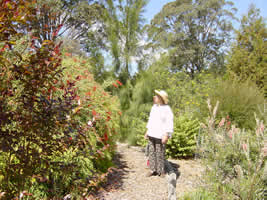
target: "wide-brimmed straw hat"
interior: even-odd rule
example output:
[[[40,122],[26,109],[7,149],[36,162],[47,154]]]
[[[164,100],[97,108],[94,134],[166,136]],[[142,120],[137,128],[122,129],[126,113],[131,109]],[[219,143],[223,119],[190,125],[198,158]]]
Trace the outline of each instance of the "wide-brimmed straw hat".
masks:
[[[155,93],[161,97],[163,101],[164,104],[168,104],[168,94],[163,90],[157,91],[159,90],[155,90]]]

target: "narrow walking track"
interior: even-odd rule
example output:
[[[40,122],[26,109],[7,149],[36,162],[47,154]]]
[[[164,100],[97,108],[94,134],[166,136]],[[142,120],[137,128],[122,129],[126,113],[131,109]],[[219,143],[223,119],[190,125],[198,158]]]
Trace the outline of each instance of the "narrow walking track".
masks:
[[[146,165],[147,161],[142,148],[140,147],[130,147],[126,144],[122,144],[118,144],[117,154],[115,158],[116,168],[112,169],[107,179],[107,183],[99,193],[91,199],[100,200],[167,200],[168,194],[167,180],[167,176],[164,178],[156,176],[150,177],[145,177],[145,174],[149,171]],[[201,175],[204,169],[198,160],[174,160],[170,159],[168,160],[172,165],[178,174],[176,185],[176,196],[181,197],[186,192],[192,192],[195,188],[199,186],[201,182]]]

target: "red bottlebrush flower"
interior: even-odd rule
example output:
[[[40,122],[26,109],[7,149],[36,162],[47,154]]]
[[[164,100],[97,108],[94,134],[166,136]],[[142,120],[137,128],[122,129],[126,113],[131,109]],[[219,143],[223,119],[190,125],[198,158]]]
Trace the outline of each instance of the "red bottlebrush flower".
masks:
[[[109,116],[108,116],[107,117],[106,121],[108,121],[112,118]]]
[[[57,91],[57,87],[56,89],[53,85],[52,88],[52,89],[54,92]]]
[[[6,51],[4,50],[9,48],[9,46],[7,44],[3,46],[0,51],[1,52]]]
[[[108,136],[106,132],[104,135],[104,140],[107,141],[108,140]]]
[[[71,53],[67,53],[66,51],[65,56],[66,56],[70,57],[71,55]]]
[[[87,92],[86,94],[87,96],[91,96],[91,92]]]
[[[115,81],[121,86],[124,85],[118,80]]]
[[[96,86],[94,86],[93,89],[93,91],[96,91]]]
[[[57,36],[60,30],[63,25],[64,24],[60,24],[57,29],[53,32],[52,36],[54,37]]]
[[[116,83],[112,83],[112,85],[116,87],[117,89],[118,87],[118,85]]]
[[[65,86],[64,84],[61,84],[60,89],[63,90]]]
[[[109,111],[106,113],[109,115],[113,114]]]
[[[72,137],[69,137],[69,140],[72,140]]]
[[[96,116],[97,114],[97,113],[94,109],[92,112],[93,116]]]
[[[81,80],[81,76],[79,74],[76,78],[76,80],[79,80],[77,81]]]
[[[59,46],[56,46],[54,50],[55,54],[59,54],[60,51]]]

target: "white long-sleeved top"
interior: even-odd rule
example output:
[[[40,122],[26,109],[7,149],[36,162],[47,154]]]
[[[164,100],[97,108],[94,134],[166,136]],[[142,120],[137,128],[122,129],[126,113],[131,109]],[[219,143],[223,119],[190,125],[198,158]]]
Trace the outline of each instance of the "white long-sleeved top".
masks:
[[[170,138],[173,131],[173,114],[171,109],[169,105],[160,105],[154,104],[151,109],[148,122],[146,128],[147,126],[148,131],[147,134],[148,136],[160,139],[162,138],[162,136],[168,133],[168,134]]]

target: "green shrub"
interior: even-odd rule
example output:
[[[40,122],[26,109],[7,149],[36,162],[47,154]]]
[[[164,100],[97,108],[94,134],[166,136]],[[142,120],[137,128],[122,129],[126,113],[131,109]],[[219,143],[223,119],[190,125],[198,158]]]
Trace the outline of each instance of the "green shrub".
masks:
[[[32,180],[32,185],[30,189],[29,187],[29,192],[33,194],[34,199],[48,198],[49,199],[54,197],[60,198],[70,193],[74,198],[75,196],[80,197],[84,193],[88,192],[90,184],[94,178],[93,174],[97,173],[92,162],[93,158],[91,157],[87,157],[81,153],[78,149],[69,148],[67,151],[62,154],[56,153],[53,156],[52,162],[59,163],[58,167],[52,168],[52,166],[49,170],[50,173],[48,177],[45,178],[40,176],[35,176]]]
[[[146,128],[148,114],[142,113],[141,112],[139,116],[134,116],[128,115],[126,112],[126,116],[122,118],[123,123],[125,123],[124,127],[126,128],[127,126],[127,142],[131,145],[137,145],[144,146],[148,143],[147,142],[144,138],[145,133],[147,129]]]
[[[191,157],[194,155],[196,148],[196,141],[195,139],[197,134],[199,130],[199,121],[196,119],[192,119],[192,118],[185,115],[184,115],[174,119],[174,132],[168,142],[166,146],[166,156],[169,157],[176,158],[187,157]]]
[[[258,116],[260,116],[259,111],[259,106],[262,107],[264,100],[263,93],[260,92],[256,84],[252,82],[248,81],[243,83],[235,80],[221,80],[217,85],[216,89],[211,91],[210,96],[213,105],[216,101],[220,101],[220,105],[217,116],[220,118],[226,117],[227,115],[230,117],[231,121],[238,125],[238,127],[253,130],[256,124],[255,122],[254,113],[257,113]],[[202,109],[207,110],[208,109]]]

